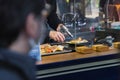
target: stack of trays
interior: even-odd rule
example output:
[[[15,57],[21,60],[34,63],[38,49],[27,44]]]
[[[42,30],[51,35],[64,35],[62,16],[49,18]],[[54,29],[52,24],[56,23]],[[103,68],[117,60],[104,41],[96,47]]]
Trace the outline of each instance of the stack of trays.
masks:
[[[114,42],[113,44],[114,48],[120,49],[120,42]]]
[[[109,47],[105,45],[99,44],[95,45],[94,46],[93,44],[92,49],[98,52],[102,52],[110,50],[109,49]]]
[[[92,48],[84,46],[80,47],[76,47],[75,51],[76,49],[76,52],[88,54],[86,53],[93,53],[94,51]]]
[[[95,45],[94,45],[91,47],[84,46],[78,47],[75,48],[76,52],[83,53],[87,53],[100,52],[104,52],[109,50],[109,47],[105,45],[99,44]]]

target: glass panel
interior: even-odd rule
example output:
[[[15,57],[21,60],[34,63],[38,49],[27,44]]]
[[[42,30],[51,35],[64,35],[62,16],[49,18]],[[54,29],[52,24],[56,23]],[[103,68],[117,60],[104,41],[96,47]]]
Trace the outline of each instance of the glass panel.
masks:
[[[95,27],[98,27],[99,25],[99,0],[57,0],[58,8],[58,13],[61,19],[64,23],[65,25],[74,36],[73,38],[72,38],[68,36],[66,37],[66,41],[68,41],[72,39],[76,39],[80,37],[84,39],[86,39],[90,41],[92,41],[94,36],[93,33],[94,35],[94,31]]]
[[[120,11],[119,6],[119,4],[117,4],[116,6],[115,1],[119,1],[117,0],[58,0],[57,5],[58,3],[58,14],[60,15],[61,19],[64,23],[65,25],[73,35],[75,37],[71,38],[70,36],[66,36],[66,41],[74,40],[75,39],[80,40],[82,37],[83,41],[85,38],[90,44],[91,46],[94,42],[95,35],[96,35],[99,33],[95,34],[97,31],[103,31],[108,33],[107,31],[112,28],[115,29],[120,29],[120,22],[116,22],[118,23],[114,22],[119,20],[119,15],[120,17],[119,12],[120,14],[119,9]],[[110,36],[112,35],[114,34],[110,34]],[[104,33],[102,36],[105,35]],[[107,37],[106,35],[105,37]]]

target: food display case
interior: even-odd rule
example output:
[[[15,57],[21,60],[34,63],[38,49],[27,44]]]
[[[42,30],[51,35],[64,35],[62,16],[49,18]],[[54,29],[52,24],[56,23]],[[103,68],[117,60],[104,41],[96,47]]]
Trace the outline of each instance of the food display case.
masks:
[[[88,17],[89,15],[93,16],[93,15],[90,10],[89,12],[89,6],[91,9],[90,3],[92,2],[89,0],[85,0],[87,1],[81,0],[61,0],[59,2],[59,0],[57,1],[58,7],[58,12],[56,13],[60,14],[57,16],[60,16],[61,21],[63,21],[63,23],[66,27],[70,34],[69,34],[63,29],[59,30],[65,35],[66,38],[64,42],[62,43],[55,42],[51,42],[47,45],[45,45],[45,49],[49,47],[50,48],[51,46],[52,50],[49,49],[48,51],[42,51],[45,50],[41,46],[42,50],[40,50],[46,54],[41,54],[44,55],[48,55],[45,53],[48,53],[49,55],[49,51],[51,51],[50,54],[59,53],[59,52],[62,53],[66,52],[75,51],[75,47],[77,46],[81,46],[86,45],[88,46],[93,44],[94,36],[95,38],[95,33],[94,26],[91,25],[97,24],[97,19],[93,17],[94,18],[90,18]],[[61,51],[57,49],[57,44],[59,48],[60,47],[64,46],[63,51]],[[86,13],[90,13],[91,14],[86,14]],[[98,17],[98,16],[99,15],[95,16]],[[53,50],[54,49],[56,50]]]
[[[58,12],[57,12],[60,18],[69,31],[73,36],[74,37],[72,37],[62,30],[60,31],[65,35],[66,39],[65,42],[59,43],[53,42],[46,44],[41,45],[40,50],[41,48],[41,57],[42,55],[41,61],[36,62],[37,66],[37,79],[40,80],[90,80],[119,80],[120,61],[119,59],[120,57],[119,52],[120,40],[119,35],[120,31],[115,29],[112,29],[110,25],[110,27],[108,27],[108,22],[106,25],[106,14],[102,14],[102,17],[101,15],[100,6],[99,8],[100,3],[98,2],[101,0],[57,0]]]

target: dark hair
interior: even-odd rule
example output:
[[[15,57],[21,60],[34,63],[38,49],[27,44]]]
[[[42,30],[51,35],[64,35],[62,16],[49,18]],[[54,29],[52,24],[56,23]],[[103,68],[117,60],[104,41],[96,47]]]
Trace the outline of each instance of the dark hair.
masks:
[[[43,10],[44,6],[45,5],[44,0],[0,0],[0,47],[8,47],[12,42],[16,40],[20,32],[20,31],[24,29],[25,25],[26,18],[29,13],[34,13],[37,17],[39,14],[39,17],[42,10]]]

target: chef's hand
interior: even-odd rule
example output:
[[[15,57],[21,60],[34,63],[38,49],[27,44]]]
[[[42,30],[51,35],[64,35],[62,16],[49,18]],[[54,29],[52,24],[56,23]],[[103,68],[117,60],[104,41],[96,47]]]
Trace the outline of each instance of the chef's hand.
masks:
[[[61,32],[55,31],[50,31],[49,36],[49,37],[55,41],[60,42],[64,42],[65,38],[65,37]]]

